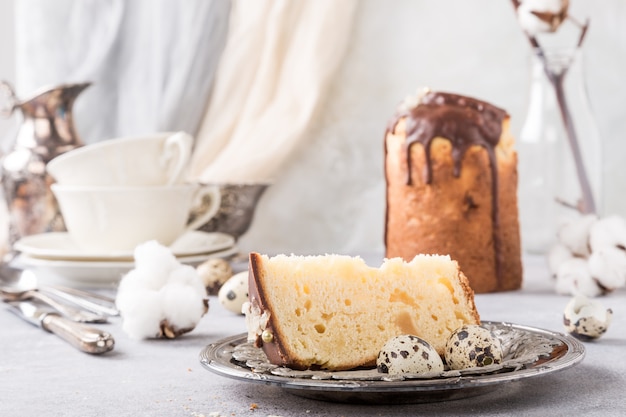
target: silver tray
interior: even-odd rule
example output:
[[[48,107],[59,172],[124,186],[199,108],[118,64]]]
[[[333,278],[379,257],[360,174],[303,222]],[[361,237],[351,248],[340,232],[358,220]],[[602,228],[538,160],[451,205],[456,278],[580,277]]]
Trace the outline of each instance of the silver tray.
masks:
[[[425,378],[414,375],[391,378],[386,374],[378,373],[375,369],[334,372],[324,371],[297,371],[269,364],[261,349],[253,348],[246,340],[246,334],[236,335],[206,346],[200,353],[200,363],[207,369],[219,375],[247,382],[278,386],[295,395],[325,401],[371,404],[400,404],[445,401],[470,397],[484,394],[505,383],[545,375],[571,367],[583,360],[585,349],[581,342],[569,335],[531,327],[501,322],[483,322],[482,325],[490,329],[502,342],[504,353],[504,363],[486,368],[477,368],[461,371],[447,371],[435,378]]]

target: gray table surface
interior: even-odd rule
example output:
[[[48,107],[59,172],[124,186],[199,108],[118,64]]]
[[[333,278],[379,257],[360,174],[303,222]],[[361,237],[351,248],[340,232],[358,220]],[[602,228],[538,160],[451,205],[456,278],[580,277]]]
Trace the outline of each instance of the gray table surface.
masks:
[[[626,415],[625,395],[626,391],[626,291],[620,290],[600,300],[614,311],[614,320],[606,335],[598,341],[585,344],[586,355],[583,361],[572,368],[542,376],[494,386],[492,392],[476,397],[445,402],[402,405],[370,405],[331,403],[297,397],[277,387],[226,378],[209,372],[199,363],[198,354],[207,344],[245,331],[244,318],[222,309],[215,297],[210,300],[210,310],[194,331],[178,339],[137,341],[129,339],[121,329],[120,318],[101,326],[113,333],[116,339],[115,350],[107,355],[93,356],[79,352],[55,336],[26,323],[0,306],[0,416],[235,416],[402,416],[411,415],[444,416],[454,415],[517,416]],[[475,296],[477,306],[483,320],[505,321],[562,332],[562,311],[570,297],[555,295],[542,258],[526,257],[525,262],[525,277],[523,289],[519,291]]]

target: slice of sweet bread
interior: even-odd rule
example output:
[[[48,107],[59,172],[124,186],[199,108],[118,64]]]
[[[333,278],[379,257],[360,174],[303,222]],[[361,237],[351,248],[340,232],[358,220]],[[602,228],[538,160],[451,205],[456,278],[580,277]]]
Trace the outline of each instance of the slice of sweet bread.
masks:
[[[368,267],[361,258],[338,255],[312,256],[279,255],[274,257],[250,253],[249,300],[244,307],[250,340],[262,348],[272,363],[296,369],[315,369],[344,370],[364,366],[374,366],[380,349],[388,339],[403,334],[412,334],[425,339],[442,355],[448,335],[464,324],[479,324],[480,320],[474,302],[474,294],[457,263],[447,256],[418,255],[410,263],[398,258],[385,260],[380,268]]]

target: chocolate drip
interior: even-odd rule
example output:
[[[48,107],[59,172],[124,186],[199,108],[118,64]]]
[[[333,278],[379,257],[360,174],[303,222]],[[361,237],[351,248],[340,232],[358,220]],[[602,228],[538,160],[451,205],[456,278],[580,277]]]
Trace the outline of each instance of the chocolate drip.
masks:
[[[259,277],[263,276],[262,260],[260,254],[253,252],[249,254],[249,275],[248,279],[249,289],[249,301],[256,310],[257,308],[260,315],[265,312],[267,308],[267,301],[265,295],[259,282]],[[288,355],[282,348],[278,340],[279,336],[276,334],[273,322],[275,320],[271,315],[265,328],[272,336],[273,341],[264,342],[261,335],[258,336],[254,343],[256,347],[262,348],[271,364],[286,365],[290,366],[294,369],[303,369],[295,364],[293,364]]]
[[[445,138],[451,142],[455,177],[460,176],[462,159],[468,149],[473,146],[482,146],[488,155],[492,180],[492,206],[493,242],[495,257],[497,278],[501,283],[501,244],[498,231],[499,222],[498,203],[498,174],[496,162],[495,148],[499,142],[502,131],[502,122],[507,115],[506,111],[483,101],[459,95],[439,92],[427,92],[417,106],[399,111],[391,122],[387,129],[387,133],[393,132],[399,120],[405,117],[406,129],[406,142],[404,146],[404,156],[407,162],[407,172],[406,185],[412,185],[411,147],[417,142],[423,145],[425,153],[425,184],[432,184],[432,164],[430,151],[433,140],[437,137]]]

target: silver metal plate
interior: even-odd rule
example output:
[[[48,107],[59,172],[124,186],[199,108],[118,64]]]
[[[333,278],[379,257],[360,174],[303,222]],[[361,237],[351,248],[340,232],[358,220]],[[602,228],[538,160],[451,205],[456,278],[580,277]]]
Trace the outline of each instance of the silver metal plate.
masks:
[[[297,396],[327,401],[369,404],[402,403],[420,403],[452,400],[480,395],[492,391],[505,383],[548,374],[568,368],[578,363],[584,358],[585,350],[581,342],[569,335],[531,327],[501,322],[483,322],[482,325],[490,329],[502,342],[504,353],[504,360],[502,364],[485,368],[477,368],[461,371],[447,371],[435,378],[421,378],[417,375],[392,378],[373,369],[335,372],[323,371],[298,371],[270,364],[261,349],[254,348],[247,342],[245,334],[230,337],[207,346],[200,352],[200,362],[207,369],[217,374],[247,382],[278,386]]]

